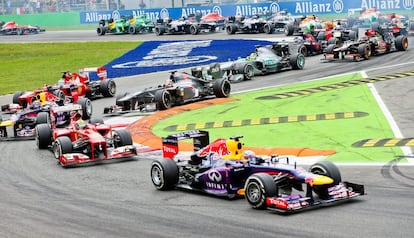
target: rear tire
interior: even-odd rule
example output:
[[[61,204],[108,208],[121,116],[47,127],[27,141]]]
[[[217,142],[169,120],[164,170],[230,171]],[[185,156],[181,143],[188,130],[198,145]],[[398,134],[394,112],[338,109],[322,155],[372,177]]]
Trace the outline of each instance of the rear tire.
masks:
[[[82,107],[82,119],[85,120],[89,119],[92,115],[93,110],[91,101],[90,99],[81,97],[81,98],[78,99],[77,104],[81,105]]]
[[[19,91],[15,93],[14,94],[12,99],[12,103],[15,104],[19,104],[20,106],[24,106],[20,104],[19,97],[23,95],[25,92]]]
[[[370,58],[372,51],[371,53],[371,48],[369,44],[367,44],[363,43],[358,46],[358,53],[363,59],[367,60]]]
[[[174,161],[170,159],[160,159],[152,162],[150,175],[151,173],[151,179],[154,186],[159,190],[169,190],[173,189],[178,182],[179,176],[179,172],[178,167]]]
[[[294,30],[293,25],[289,24],[286,24],[284,28],[284,32],[286,36],[292,36],[294,32]]]
[[[406,36],[400,35],[401,36],[397,36],[397,38],[395,40],[395,46],[397,50],[401,51],[405,51],[408,47],[408,38]]]
[[[213,89],[214,95],[218,98],[224,98],[229,97],[231,90],[231,84],[229,80],[224,78],[220,78],[215,80],[213,85]]]
[[[105,97],[113,97],[116,93],[116,85],[114,80],[112,79],[103,79],[100,84],[100,88],[101,94]]]
[[[52,131],[48,124],[40,124],[35,127],[36,136],[35,138],[38,149],[47,149],[52,143]]]
[[[163,89],[161,90],[156,91],[154,98],[155,101],[157,105],[157,109],[162,110],[168,109],[172,107],[171,96],[171,94],[166,90]]]

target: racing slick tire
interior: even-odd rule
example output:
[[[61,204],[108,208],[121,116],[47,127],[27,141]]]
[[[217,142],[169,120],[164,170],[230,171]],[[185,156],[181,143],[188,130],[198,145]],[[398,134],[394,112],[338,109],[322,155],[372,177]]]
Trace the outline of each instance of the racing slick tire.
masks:
[[[64,102],[66,98],[66,96],[62,90],[55,90],[53,93],[55,96]]]
[[[160,159],[152,162],[150,174],[151,176],[151,180],[156,189],[161,190],[169,190],[173,189],[178,182],[179,176],[179,170],[177,165],[173,160],[169,159]]]
[[[159,36],[163,35],[165,32],[165,28],[163,27],[155,27],[155,34]]]
[[[236,30],[237,28],[235,24],[230,24],[226,26],[226,30],[227,34],[231,35],[236,33]]]
[[[101,94],[105,97],[114,97],[114,96],[116,93],[116,84],[114,80],[106,78],[107,79],[102,80],[100,84],[100,90]]]
[[[292,69],[297,70],[303,69],[305,65],[305,56],[302,54],[294,54],[289,57],[289,62],[292,68]]]
[[[327,43],[328,43],[328,45],[332,44],[337,45],[339,44],[339,42],[338,38],[333,37],[329,39]]]
[[[358,36],[357,38],[357,32],[353,31],[350,31],[349,34],[349,40],[353,41],[357,40]]]
[[[100,25],[97,29],[97,33],[100,37],[101,36],[105,35],[106,31],[106,27],[105,27],[102,25]]]
[[[265,209],[267,206],[266,201],[266,197],[276,196],[277,188],[272,176],[268,174],[264,173],[257,173],[248,177],[246,181],[244,189],[245,189],[245,197],[248,203],[255,209]]]
[[[135,25],[131,25],[133,26],[130,26],[128,30],[130,34],[134,35],[137,34],[138,30],[136,26]]]
[[[333,54],[334,53],[334,49],[337,48],[337,45],[333,44],[331,44],[327,46],[326,51],[327,54]]]
[[[162,110],[168,109],[172,107],[172,103],[171,94],[166,90],[163,89],[161,90],[156,91],[154,98],[155,103],[156,101],[157,109]]]
[[[254,74],[254,69],[253,65],[249,64],[245,64],[247,65],[244,65],[242,73],[243,73],[243,76],[244,80],[251,80],[253,78]]]
[[[363,43],[358,46],[358,53],[362,59],[368,60],[370,57],[372,53],[371,48],[369,44]]]
[[[286,24],[284,28],[284,32],[286,36],[292,36],[294,32],[294,28],[292,24]]]
[[[128,145],[133,145],[132,137],[130,133],[125,129],[117,129],[115,130],[114,131],[114,146],[115,148]]]
[[[213,84],[213,89],[214,95],[218,98],[224,98],[229,97],[231,90],[231,84],[229,80],[225,78],[219,78],[221,79],[216,79]]]
[[[50,126],[50,117],[49,113],[45,112],[39,112],[36,118],[36,124],[48,124],[46,125]]]
[[[59,160],[61,155],[68,153],[71,153],[73,150],[73,148],[71,140],[68,136],[61,136],[57,138],[53,144],[53,148],[52,148],[55,159]]]
[[[27,104],[26,106],[22,105],[20,105],[19,98],[21,96],[26,92],[19,91],[15,93],[14,94],[12,99],[12,103],[15,104],[19,104],[20,106],[27,107]]]
[[[268,34],[272,34],[274,32],[274,28],[269,24],[266,23],[263,27],[264,31],[264,33]]]
[[[400,35],[396,37],[395,42],[395,46],[398,51],[405,51],[408,47],[408,38],[406,36]]]
[[[51,146],[52,142],[52,129],[46,124],[39,124],[35,127],[35,132],[36,134],[35,138],[38,149],[47,149],[50,144]]]
[[[305,57],[309,56],[308,54],[308,50],[306,46],[305,45],[301,45],[298,49],[298,53],[304,55]]]
[[[190,28],[190,33],[193,35],[197,35],[200,31],[199,27],[196,25],[191,25]]]
[[[314,185],[313,187],[313,191],[322,199],[326,199],[329,197],[328,192],[328,187],[339,184],[342,180],[340,172],[337,166],[333,163],[329,161],[324,160],[316,163],[312,165],[309,169],[310,173],[322,175],[329,177],[334,180],[333,184],[325,185]]]
[[[326,40],[326,32],[324,31],[320,31],[319,33],[318,31],[317,38],[318,41],[322,41]]]
[[[92,103],[90,99],[81,97],[81,98],[78,99],[77,104],[81,105],[82,107],[82,119],[85,120],[89,119],[92,115],[93,108],[92,107]]]

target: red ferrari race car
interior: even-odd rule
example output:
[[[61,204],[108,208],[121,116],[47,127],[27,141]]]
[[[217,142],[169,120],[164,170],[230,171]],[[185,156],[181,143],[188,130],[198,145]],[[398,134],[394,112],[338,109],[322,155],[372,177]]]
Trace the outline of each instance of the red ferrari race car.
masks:
[[[294,163],[290,163],[290,157],[268,156],[262,157],[249,150],[244,150],[244,145],[240,140],[241,136],[236,136],[229,139],[220,138],[210,143],[208,132],[196,130],[167,136],[162,139],[163,158],[156,160],[152,163],[150,172],[153,185],[159,190],[166,190],[178,188],[231,198],[244,196],[250,205],[256,209],[273,209],[283,212],[293,212],[305,209],[352,199],[359,196],[364,195],[364,185],[342,181],[339,169],[331,162],[325,160],[317,162],[307,170],[298,166]],[[179,141],[185,139],[193,139],[194,152],[186,155],[179,153]]]
[[[9,21],[11,22],[0,22],[0,28],[1,26],[0,34],[7,35],[20,35],[37,34],[41,32],[45,32],[45,29],[42,29],[38,26],[26,25],[22,25],[18,24],[13,21]]]
[[[46,123],[37,125],[35,129],[36,133],[35,139],[39,149],[46,149],[51,147],[55,157],[63,167],[114,159],[118,159],[131,158],[137,154],[136,148],[133,144],[132,138],[130,134],[126,129],[120,128],[116,129],[112,126],[107,125],[100,119],[92,119],[88,122],[82,120],[82,112],[81,108],[73,108],[70,112],[71,118],[68,127],[55,127]]]
[[[116,92],[116,85],[114,80],[107,77],[107,72],[105,67],[98,67],[96,68],[84,68],[79,70],[79,73],[71,73],[67,71],[61,72],[63,73],[61,78],[58,82],[58,84],[51,86],[56,90],[60,90],[67,96],[76,97],[80,96],[84,96],[88,98],[95,98],[100,96],[107,97],[113,97]],[[92,78],[92,74],[97,74],[97,79]]]

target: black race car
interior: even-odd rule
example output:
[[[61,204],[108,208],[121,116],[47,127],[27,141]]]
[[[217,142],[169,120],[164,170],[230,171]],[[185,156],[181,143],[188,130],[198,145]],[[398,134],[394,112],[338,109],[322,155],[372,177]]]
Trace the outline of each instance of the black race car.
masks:
[[[231,89],[230,82],[227,78],[207,79],[199,78],[187,73],[174,71],[175,72],[171,72],[170,78],[162,85],[155,87],[145,88],[144,90],[134,93],[126,93],[123,95],[117,97],[115,106],[107,107],[104,109],[104,113],[107,114],[127,112],[134,110],[147,111],[168,109],[174,106],[209,98],[214,97],[222,98],[229,97]]]
[[[365,31],[365,35],[358,40],[354,41],[346,41],[339,44],[330,44],[326,49],[326,51],[322,60],[323,61],[341,60],[348,59],[356,61],[365,60],[369,59],[372,55],[378,55],[395,51],[405,51],[408,47],[408,40],[406,36],[402,35],[397,31],[393,31],[393,29],[387,28],[379,28],[378,30],[370,29]]]

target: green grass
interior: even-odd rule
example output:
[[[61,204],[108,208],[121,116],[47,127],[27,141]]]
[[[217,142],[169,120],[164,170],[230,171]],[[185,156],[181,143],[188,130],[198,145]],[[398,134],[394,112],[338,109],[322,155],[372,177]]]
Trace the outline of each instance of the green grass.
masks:
[[[121,56],[125,53],[137,47],[141,42],[86,42],[82,43],[36,43],[0,44],[0,77],[2,87],[0,87],[0,95],[10,94],[19,91],[23,91],[32,90],[41,87],[45,84],[54,84],[60,79],[62,71],[68,70],[72,72],[77,72],[80,68],[101,66]]]
[[[152,128],[153,132],[160,136],[165,136],[174,132],[164,130],[167,126],[180,124],[214,122],[242,119],[254,119],[258,118],[320,114],[324,113],[347,112],[359,111],[368,113],[368,116],[358,118],[296,122],[249,126],[208,129],[212,139],[220,137],[226,138],[236,135],[244,135],[243,141],[247,146],[264,147],[283,147],[287,148],[300,147],[319,149],[332,149],[338,152],[329,159],[336,162],[386,162],[391,160],[402,153],[399,148],[382,147],[368,148],[358,148],[350,146],[357,141],[370,138],[385,138],[394,137],[390,127],[367,86],[368,85],[360,85],[318,93],[284,99],[266,100],[257,100],[256,97],[314,87],[361,78],[360,74],[351,74],[333,78],[275,88],[266,89],[232,96],[241,100],[219,105],[210,106],[199,110],[186,112],[161,121]]]

